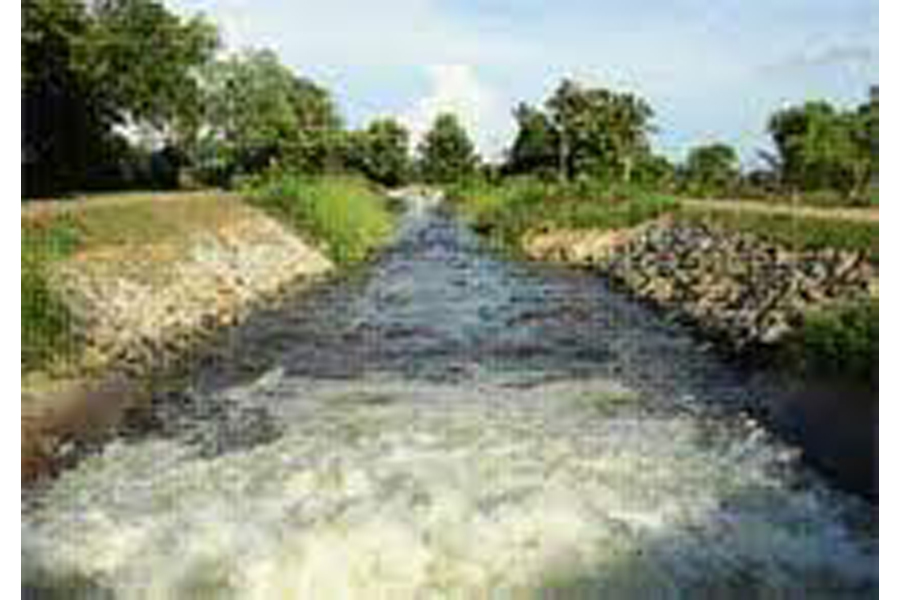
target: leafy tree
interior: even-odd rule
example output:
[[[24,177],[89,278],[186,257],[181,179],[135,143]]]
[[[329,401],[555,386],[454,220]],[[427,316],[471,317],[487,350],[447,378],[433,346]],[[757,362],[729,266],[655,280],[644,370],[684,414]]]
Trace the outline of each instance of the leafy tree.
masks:
[[[388,186],[397,186],[407,181],[410,175],[409,132],[405,127],[394,119],[388,118],[373,121],[365,130],[350,134],[349,166],[354,167],[373,180]]]
[[[22,156],[25,195],[50,193],[120,181],[128,146],[116,130],[119,126],[146,123],[162,131],[170,144],[179,144],[184,137],[176,134],[190,129],[199,108],[195,70],[209,59],[217,43],[215,28],[200,19],[184,20],[167,11],[160,1],[148,0],[98,0],[88,3],[77,0],[31,0],[23,3],[22,36],[22,105],[23,111]]]
[[[198,68],[209,61],[218,44],[218,35],[214,26],[199,16],[185,20],[169,12],[162,3],[152,0],[96,0],[90,4],[91,23],[86,42],[77,48],[78,69],[89,84],[92,93],[100,97],[117,113],[120,120],[130,122],[146,122],[173,138],[185,132],[179,128],[196,126],[199,110],[199,89],[196,75]]]
[[[859,151],[864,158],[866,170],[865,177],[865,183],[872,184],[877,181],[879,160],[879,86],[875,85],[870,87],[867,101],[859,106],[856,111],[856,119],[855,138]]]
[[[673,191],[676,185],[678,172],[676,167],[666,156],[648,153],[640,158],[635,166],[632,182],[646,189],[665,190]]]
[[[842,111],[823,101],[810,102],[779,111],[770,118],[768,127],[776,148],[782,183],[790,188],[802,190],[835,189],[854,198],[860,196],[867,186],[873,184],[878,172],[878,87],[873,87],[868,101],[854,110]]]
[[[685,184],[689,192],[704,195],[708,194],[725,193],[733,190],[740,176],[739,160],[736,151],[731,146],[721,143],[712,143],[693,148],[688,155],[684,169]]]
[[[225,180],[232,174],[257,172],[271,166],[281,165],[309,172],[324,171],[332,161],[338,146],[340,119],[328,92],[310,81],[295,76],[270,50],[245,52],[210,64],[202,76],[202,86],[205,110],[202,121],[203,131],[196,151],[203,169],[209,172],[219,172]]]
[[[649,151],[648,137],[653,111],[643,99],[629,93],[618,93],[603,88],[587,89],[565,78],[546,104],[549,118],[559,135],[558,154],[558,166],[560,178],[566,180],[574,175],[587,174],[626,182],[630,181],[636,162]]]
[[[48,194],[80,185],[87,166],[101,157],[110,132],[110,117],[92,97],[87,82],[80,78],[74,60],[74,48],[85,38],[89,25],[89,18],[82,4],[64,0],[37,0],[22,4],[22,153],[23,191],[26,196]]]
[[[465,130],[455,115],[448,113],[442,113],[436,118],[432,127],[419,146],[421,175],[428,183],[450,183],[471,177],[475,173],[478,160],[472,143]]]
[[[517,134],[509,153],[504,170],[508,174],[512,175],[527,174],[536,174],[540,176],[545,176],[556,172],[559,151],[559,134],[547,115],[543,112],[522,102],[514,109],[513,114],[518,126]]]

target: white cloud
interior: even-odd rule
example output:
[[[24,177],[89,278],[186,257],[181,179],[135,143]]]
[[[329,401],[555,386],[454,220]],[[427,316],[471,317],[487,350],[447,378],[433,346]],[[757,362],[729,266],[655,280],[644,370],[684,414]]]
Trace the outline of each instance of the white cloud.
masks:
[[[478,28],[477,23],[463,22],[446,11],[436,0],[383,0],[379,2],[361,2],[357,0],[295,0],[291,2],[280,0],[168,0],[169,5],[184,13],[204,10],[221,25],[226,43],[231,46],[267,46],[277,51],[287,63],[297,67],[312,64],[370,66],[412,66],[454,63],[504,62],[527,59],[534,46],[497,31]]]
[[[511,132],[512,124],[507,103],[497,92],[479,79],[474,68],[467,65],[436,65],[428,68],[431,81],[431,89],[427,95],[419,99],[409,111],[402,117],[402,121],[410,128],[414,145],[419,142],[440,113],[450,112],[456,115],[472,137],[480,154],[489,160],[498,158]]]

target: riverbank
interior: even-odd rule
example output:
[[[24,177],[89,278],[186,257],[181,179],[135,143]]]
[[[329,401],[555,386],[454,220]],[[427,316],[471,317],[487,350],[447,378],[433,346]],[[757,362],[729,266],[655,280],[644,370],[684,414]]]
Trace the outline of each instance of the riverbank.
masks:
[[[482,191],[454,197],[463,217],[501,246],[531,259],[574,266],[600,273],[614,285],[661,312],[666,317],[688,325],[701,338],[712,341],[723,354],[772,380],[772,392],[752,409],[771,426],[799,444],[810,460],[842,487],[877,498],[878,345],[878,223],[869,210],[864,215],[824,214],[824,209],[802,209],[793,214],[780,207],[769,213],[756,203],[746,210],[719,202],[683,201],[638,194],[584,198],[541,196],[534,186]]]
[[[586,271],[515,259],[495,252],[446,210],[409,210],[391,246],[365,269],[336,278],[272,310],[255,313],[216,348],[226,353],[195,370],[190,387],[152,404],[144,423],[25,498],[22,522],[22,586],[26,596],[293,597],[393,598],[510,596],[536,598],[873,597],[878,586],[876,511],[810,473],[796,450],[732,409],[759,395],[739,371],[680,327]]]
[[[870,210],[853,213],[799,207],[794,213],[779,205],[769,212],[759,203],[686,201],[630,190],[610,190],[604,193],[563,186],[522,184],[456,190],[453,198],[465,219],[491,239],[532,259],[558,262],[599,271],[640,299],[646,300],[692,325],[733,354],[741,356],[774,354],[794,360],[797,370],[812,367],[833,372],[848,362],[847,377],[871,376],[856,364],[862,360],[877,362],[878,222]],[[862,340],[846,339],[848,316],[865,330]],[[824,336],[842,346],[844,362],[828,356]]]
[[[324,180],[293,188],[294,203],[312,211],[321,205],[324,191],[350,198],[344,205],[366,205],[380,217],[379,237],[358,234],[367,221],[334,222],[330,230],[312,227],[313,220],[301,221],[269,209],[264,195],[237,195],[212,192],[198,193],[91,198],[65,203],[25,205],[22,215],[22,288],[23,292],[22,357],[22,476],[29,481],[43,472],[69,441],[111,427],[128,407],[149,397],[158,384],[180,372],[193,354],[222,329],[235,325],[259,308],[344,266],[362,260],[389,236],[392,219],[382,198],[362,183],[348,180]],[[341,239],[365,238],[367,247],[349,252]],[[291,207],[290,198],[282,197],[282,206]],[[305,214],[299,207],[292,214]]]

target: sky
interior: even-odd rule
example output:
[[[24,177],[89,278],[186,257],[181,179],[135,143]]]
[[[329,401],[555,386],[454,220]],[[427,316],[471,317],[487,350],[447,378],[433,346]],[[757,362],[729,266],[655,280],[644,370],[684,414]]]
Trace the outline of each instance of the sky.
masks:
[[[679,161],[692,145],[720,140],[735,146],[746,164],[754,164],[759,151],[770,147],[764,128],[769,114],[781,107],[809,99],[826,99],[847,107],[863,100],[870,85],[878,82],[878,1],[870,0],[498,0],[166,0],[169,6],[182,14],[205,13],[220,26],[226,48],[271,48],[294,70],[328,87],[335,95],[349,126],[358,127],[377,117],[396,116],[409,126],[418,140],[438,112],[457,112],[485,158],[498,159],[516,131],[511,112],[517,102],[542,103],[564,76],[585,84],[638,93],[649,101],[655,112],[654,148]]]

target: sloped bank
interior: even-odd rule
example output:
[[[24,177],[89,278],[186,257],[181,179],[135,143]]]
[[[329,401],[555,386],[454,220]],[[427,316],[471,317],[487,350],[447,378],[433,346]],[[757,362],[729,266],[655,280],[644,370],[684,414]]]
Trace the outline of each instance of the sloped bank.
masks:
[[[114,426],[128,408],[147,399],[155,386],[172,374],[181,373],[195,350],[201,348],[217,331],[240,322],[253,311],[332,272],[341,261],[333,252],[330,238],[274,216],[237,196],[220,194],[177,194],[139,198],[96,199],[45,209],[23,210],[23,232],[58,227],[61,222],[79,241],[71,250],[42,266],[40,276],[65,317],[66,331],[61,340],[41,339],[45,343],[74,346],[43,368],[23,372],[22,425],[22,479],[29,482],[64,460],[69,441],[83,441]],[[23,369],[26,345],[26,333],[23,329]],[[23,255],[23,293],[25,289],[25,259]]]
[[[748,232],[730,230],[701,222],[688,222],[668,217],[629,230],[609,231],[553,231],[526,235],[522,243],[526,254],[533,259],[550,260],[598,269],[636,295],[684,317],[733,351],[739,353],[777,344],[802,325],[808,312],[824,307],[878,298],[878,265],[871,252],[861,249],[819,248],[791,249]]]
[[[798,223],[779,240],[777,225],[761,233],[690,218],[668,216],[624,231],[577,230],[533,232],[523,237],[522,246],[528,257],[597,269],[631,293],[692,324],[733,356],[766,366],[766,378],[774,374],[772,393],[753,408],[763,419],[802,448],[807,460],[843,488],[877,500],[878,397],[878,288],[877,223],[858,230],[869,232],[852,240],[854,227],[846,228],[850,235],[826,236],[801,232],[810,223]]]

